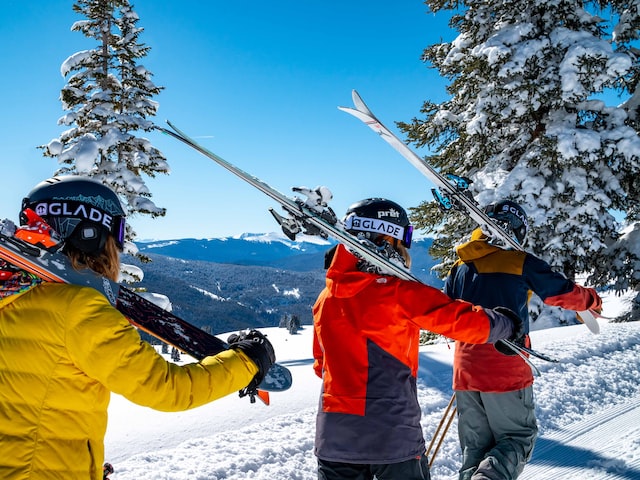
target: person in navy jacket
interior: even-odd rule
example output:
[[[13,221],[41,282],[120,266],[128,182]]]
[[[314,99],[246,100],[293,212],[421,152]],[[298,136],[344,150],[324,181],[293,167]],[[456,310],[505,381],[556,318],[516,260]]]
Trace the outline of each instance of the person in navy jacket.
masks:
[[[458,413],[458,431],[463,457],[458,480],[514,480],[519,476],[532,453],[537,434],[537,424],[534,412],[533,374],[529,365],[501,342],[494,344],[473,344],[456,340],[453,370],[453,383]],[[577,311],[601,311],[601,300],[594,289],[581,287],[552,269],[548,263],[526,252],[504,249],[479,229],[472,231],[471,240],[455,248],[458,257],[445,282],[444,292],[454,299],[462,299],[486,308],[505,307],[516,312],[525,322],[525,335],[518,341],[530,347],[528,313],[528,302],[532,291],[547,304]],[[487,207],[486,212],[520,244],[524,244],[528,227],[526,212],[519,206],[508,199]]]

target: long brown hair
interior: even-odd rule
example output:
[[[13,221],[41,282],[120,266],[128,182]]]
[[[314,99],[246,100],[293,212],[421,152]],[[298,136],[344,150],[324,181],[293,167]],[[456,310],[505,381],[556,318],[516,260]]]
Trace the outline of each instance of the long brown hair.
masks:
[[[79,270],[86,268],[90,269],[98,274],[117,282],[120,272],[120,267],[119,250],[113,236],[109,235],[106,240],[104,249],[98,255],[89,255],[81,251],[69,244],[66,245],[64,251],[69,258],[74,269]]]
[[[409,252],[407,248],[403,245],[401,241],[386,234],[382,234],[377,237],[376,243],[380,242],[383,240],[388,242],[402,257],[404,261],[406,268],[410,268],[411,264],[411,257]]]

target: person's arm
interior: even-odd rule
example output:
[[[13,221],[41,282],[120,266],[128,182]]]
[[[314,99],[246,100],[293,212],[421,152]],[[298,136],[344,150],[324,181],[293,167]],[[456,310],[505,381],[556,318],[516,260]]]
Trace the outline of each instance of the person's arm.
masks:
[[[449,272],[445,280],[443,288],[443,292],[450,297],[455,299],[459,297],[455,290],[455,281],[456,273],[458,269],[458,262],[456,262]]]
[[[322,378],[324,365],[324,352],[322,347],[318,339],[314,325],[313,341],[312,348],[314,360],[313,368],[316,375],[320,378]],[[314,306],[314,322],[315,324],[316,309],[318,309],[324,294],[323,290],[319,298]]]
[[[227,350],[217,355],[205,358],[202,362],[179,366],[167,361],[149,344],[141,340],[137,332],[120,312],[113,308],[101,294],[91,288],[77,288],[71,298],[63,299],[68,305],[66,341],[68,352],[75,365],[87,375],[101,383],[108,389],[125,397],[134,403],[165,411],[180,411],[199,406],[240,390],[249,384],[258,371],[257,365],[243,352],[238,350]]]
[[[313,338],[313,353],[314,359],[313,368],[316,375],[320,378],[322,378],[323,368],[323,360],[324,358],[322,349],[317,338],[317,336],[314,331]]]
[[[514,333],[521,328],[522,321],[514,312],[500,307],[496,309],[485,309],[465,301],[452,299],[444,293],[432,287],[415,282],[400,282],[397,288],[399,315],[407,315],[413,323],[417,324],[420,328],[443,335],[454,340],[477,344],[488,343],[493,343],[501,339],[511,338]]]
[[[534,292],[542,299],[545,304],[552,306],[557,306],[568,310],[581,311],[592,310],[599,312],[602,307],[602,301],[595,289],[579,286],[560,273],[553,270],[548,263],[529,254],[525,261],[524,268],[524,272]]]

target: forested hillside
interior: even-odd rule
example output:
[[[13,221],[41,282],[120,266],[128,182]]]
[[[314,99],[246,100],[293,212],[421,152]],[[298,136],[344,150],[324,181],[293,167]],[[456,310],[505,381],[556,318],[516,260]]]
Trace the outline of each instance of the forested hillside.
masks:
[[[144,271],[144,280],[134,286],[167,295],[171,301],[174,313],[197,326],[209,329],[213,333],[251,327],[277,326],[284,315],[297,315],[302,324],[312,324],[311,308],[323,286],[325,277],[324,254],[331,245],[311,245],[281,240],[261,243],[245,237],[232,239],[174,240],[170,242],[140,243],[140,250],[151,258],[153,262],[142,264],[129,257],[124,259],[125,263],[138,264]],[[434,263],[427,251],[432,239],[422,239],[414,242],[411,249],[414,273],[426,282],[440,288],[443,283],[429,272]]]

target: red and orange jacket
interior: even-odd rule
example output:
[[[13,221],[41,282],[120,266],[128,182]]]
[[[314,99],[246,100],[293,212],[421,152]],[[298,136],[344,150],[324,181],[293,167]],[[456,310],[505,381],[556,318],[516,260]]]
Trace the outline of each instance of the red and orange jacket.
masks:
[[[532,292],[539,296],[545,304],[578,311],[601,308],[601,300],[594,289],[579,286],[551,268],[546,262],[530,254],[520,251],[502,249],[488,243],[480,230],[473,231],[470,241],[458,247],[456,251],[459,257],[446,280],[444,290],[451,298],[464,300],[489,308],[504,306],[516,312],[525,323],[525,329],[529,330],[528,302]],[[531,369],[520,357],[501,354],[491,345],[474,345],[469,342],[457,341],[454,358],[453,390],[468,390],[488,392],[502,392],[518,390],[533,385],[533,375]]]
[[[404,461],[422,455],[425,451],[420,419],[421,412],[416,393],[416,378],[418,367],[418,346],[420,328],[471,343],[482,343],[510,335],[512,324],[510,320],[492,311],[476,307],[466,302],[453,300],[439,290],[419,283],[388,276],[362,272],[357,269],[357,259],[340,244],[327,273],[326,286],[314,304],[314,335],[313,348],[315,373],[323,379],[321,402],[317,418],[315,453],[323,460],[351,463],[392,463]]]

